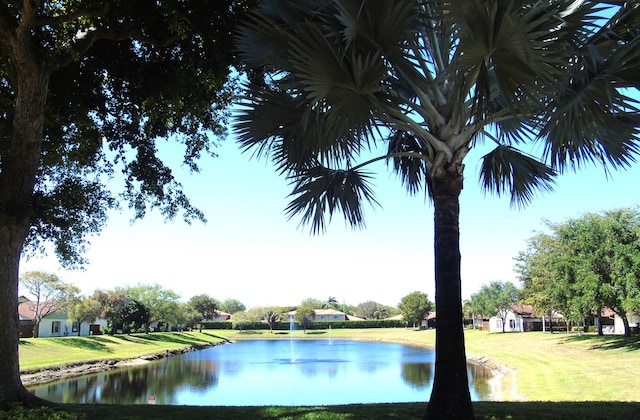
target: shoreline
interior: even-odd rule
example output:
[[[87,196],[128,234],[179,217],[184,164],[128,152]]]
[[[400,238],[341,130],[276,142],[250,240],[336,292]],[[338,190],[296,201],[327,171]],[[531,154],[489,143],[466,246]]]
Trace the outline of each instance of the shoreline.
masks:
[[[123,359],[96,360],[73,363],[34,370],[21,372],[21,381],[26,387],[40,385],[59,380],[109,371],[115,369],[145,364],[172,356],[182,354],[233,342],[233,340],[199,345],[193,345],[185,348],[150,354],[133,358]],[[517,372],[513,369],[509,368],[483,356],[477,355],[471,355],[467,357],[468,362],[477,364],[491,370],[492,376],[489,380],[490,394],[486,401],[512,401],[521,402],[527,400],[517,390]],[[395,342],[405,345],[428,348],[433,348],[433,346],[423,345],[402,340],[395,341],[389,340],[362,340],[366,341],[378,341]]]
[[[20,372],[22,382],[25,387],[45,384],[54,381],[92,374],[104,372],[115,369],[145,364],[172,356],[191,352],[227,343],[225,341],[203,344],[191,345],[184,348],[154,353],[133,358],[115,359],[106,359],[92,360],[74,363],[70,363]]]

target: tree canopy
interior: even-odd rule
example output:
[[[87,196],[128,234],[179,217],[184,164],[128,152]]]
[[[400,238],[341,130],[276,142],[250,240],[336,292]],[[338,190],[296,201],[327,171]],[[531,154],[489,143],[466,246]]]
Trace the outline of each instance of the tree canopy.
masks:
[[[512,310],[512,306],[519,301],[518,291],[517,287],[511,282],[493,281],[487,285],[483,285],[477,293],[472,295],[471,300],[479,308],[480,313],[492,316],[496,315],[500,317],[502,321],[502,330],[505,331],[505,322],[508,312]]]
[[[578,218],[555,224],[549,224],[552,234],[539,234],[530,241],[528,251],[521,255],[521,277],[526,291],[535,301],[561,311],[570,318],[581,321],[592,316],[600,317],[604,308],[608,308],[616,313],[623,321],[626,336],[630,335],[628,314],[640,311],[640,214],[637,209],[615,209],[598,214],[588,213]]]
[[[33,299],[32,306],[34,317],[34,325],[33,336],[38,338],[39,332],[39,325],[43,318],[57,311],[64,311],[72,306],[79,291],[77,287],[71,284],[64,282],[55,274],[38,271],[25,272],[20,278],[21,288]]]
[[[234,59],[231,31],[252,1],[244,0],[197,1],[109,0],[19,0],[1,3],[0,12],[0,258],[0,287],[7,292],[0,298],[0,370],[8,373],[0,379],[0,401],[34,400],[20,383],[17,347],[18,316],[16,312],[19,263],[22,251],[41,252],[50,244],[64,266],[71,266],[85,262],[83,255],[88,236],[99,231],[105,223],[108,210],[122,201],[132,209],[135,217],[142,217],[150,209],[156,209],[169,219],[181,214],[187,220],[204,219],[203,213],[191,205],[171,170],[158,156],[158,142],[167,139],[182,145],[185,166],[198,171],[197,159],[203,154],[212,154],[215,142],[225,133],[228,115],[227,108],[235,92],[230,65]],[[120,194],[109,191],[107,183],[116,174],[123,184]]]
[[[428,299],[428,295],[426,293],[415,291],[403,297],[398,306],[404,320],[412,324],[412,325],[420,327],[421,323],[432,310],[433,306],[432,302]]]

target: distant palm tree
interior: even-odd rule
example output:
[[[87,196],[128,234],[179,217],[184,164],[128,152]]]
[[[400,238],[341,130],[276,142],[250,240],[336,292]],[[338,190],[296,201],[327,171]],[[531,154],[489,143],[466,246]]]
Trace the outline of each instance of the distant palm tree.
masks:
[[[388,311],[386,307],[382,305],[379,305],[373,315],[374,319],[383,319],[387,317],[388,313]]]
[[[580,0],[529,1],[479,0],[450,1],[440,0],[271,0],[260,2],[254,16],[238,30],[237,44],[250,78],[242,110],[237,114],[236,132],[243,148],[272,159],[293,184],[293,199],[286,209],[290,217],[300,214],[313,233],[324,231],[327,219],[340,210],[352,226],[363,227],[363,202],[376,203],[365,166],[380,159],[390,163],[410,193],[427,192],[435,207],[435,300],[438,313],[435,378],[426,416],[430,418],[474,418],[468,386],[462,321],[459,230],[459,197],[463,186],[464,160],[470,150],[480,144],[493,143],[496,147],[483,157],[479,175],[486,190],[511,195],[513,204],[524,204],[533,199],[536,190],[550,190],[557,173],[589,163],[599,163],[609,168],[627,167],[638,153],[638,104],[628,89],[638,89],[640,54],[638,2],[610,1],[611,8],[603,11],[604,2]],[[381,156],[358,164],[363,154],[383,144],[387,147]],[[543,153],[538,158],[531,154],[536,144]]]
[[[330,296],[327,300],[323,305],[323,308],[327,309],[332,308],[334,309],[337,308],[339,303],[335,297]]]

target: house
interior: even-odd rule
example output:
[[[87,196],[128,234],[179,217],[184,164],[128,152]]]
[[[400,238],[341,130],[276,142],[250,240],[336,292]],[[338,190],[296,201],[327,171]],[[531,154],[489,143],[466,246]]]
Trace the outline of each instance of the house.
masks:
[[[436,312],[429,312],[426,316],[421,322],[420,327],[423,328],[428,329],[432,329],[436,328]]]
[[[604,307],[600,320],[602,324],[604,334],[624,334],[624,326],[623,319],[612,310]],[[627,319],[632,332],[634,330],[640,332],[640,314],[629,312],[627,315]],[[594,324],[597,325],[599,321],[597,317],[594,320]]]
[[[350,320],[351,316],[349,316],[345,313],[334,309],[314,309],[315,315],[314,320],[315,322],[328,321],[345,321]],[[287,313],[290,322],[291,321],[295,320],[295,315],[297,311],[294,310]],[[357,319],[358,318],[356,317],[352,317]]]
[[[47,311],[53,311],[41,319],[38,330],[38,337],[55,337],[73,335],[79,335],[84,336],[101,334],[101,330],[107,326],[107,321],[103,319],[96,320],[93,324],[83,323],[81,324],[69,318],[68,312],[64,310],[56,310],[47,302],[41,302],[39,305],[48,307]],[[23,299],[18,306],[18,311],[20,322],[20,337],[23,338],[33,337],[33,332],[35,325],[35,315],[38,303]]]
[[[231,316],[231,314],[218,310],[214,310],[214,313],[211,320],[214,321],[225,321],[230,320]]]
[[[545,328],[545,322],[548,323],[548,318],[536,314],[532,305],[518,304],[514,304],[507,313],[504,322],[504,330],[503,327],[503,319],[498,316],[490,317],[488,323],[488,332],[518,332],[541,331]],[[557,323],[564,318],[561,314],[554,314],[552,322]]]

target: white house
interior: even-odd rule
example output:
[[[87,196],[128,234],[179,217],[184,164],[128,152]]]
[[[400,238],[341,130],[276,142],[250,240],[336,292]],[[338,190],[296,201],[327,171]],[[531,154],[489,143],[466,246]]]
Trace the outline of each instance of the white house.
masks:
[[[616,314],[614,316],[613,334],[624,334],[624,324],[622,318]],[[628,321],[631,328],[640,328],[640,314],[627,313],[627,317]],[[602,331],[605,332],[607,331]]]
[[[543,331],[545,322],[548,323],[548,318],[536,314],[532,305],[514,304],[507,313],[504,322],[504,330],[503,327],[503,322],[502,318],[498,316],[494,316],[489,319],[489,332],[516,332]],[[555,314],[552,321],[556,323],[564,317],[560,314]]]
[[[314,321],[344,321],[349,320],[348,316],[344,312],[338,311],[334,309],[314,309],[315,314]],[[289,321],[295,320],[295,315],[297,311],[288,311]]]
[[[106,328],[108,322],[104,319],[97,319],[93,324],[84,323],[80,324],[76,321],[70,319],[68,313],[63,310],[55,310],[48,315],[42,318],[39,325],[38,332],[38,337],[83,336],[87,336],[93,334],[100,334],[103,328]],[[24,301],[18,305],[18,309],[20,320],[20,337],[32,337],[35,323],[36,302]],[[48,305],[46,302],[39,305]]]

